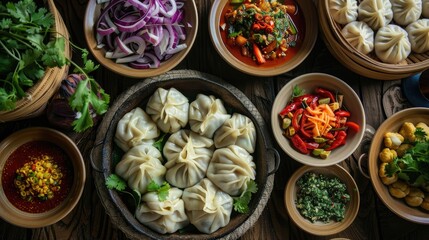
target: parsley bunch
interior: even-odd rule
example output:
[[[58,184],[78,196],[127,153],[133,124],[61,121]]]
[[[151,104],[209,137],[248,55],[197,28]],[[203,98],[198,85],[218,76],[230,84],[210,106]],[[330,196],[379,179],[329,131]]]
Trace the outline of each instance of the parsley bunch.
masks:
[[[45,8],[41,7],[39,8],[33,0],[22,0],[16,3],[9,2],[4,5],[0,2],[0,53],[2,57],[0,59],[0,111],[7,111],[15,109],[16,105],[16,101],[27,96],[26,90],[32,86],[45,75],[46,68],[60,67],[71,64],[75,67],[75,71],[83,74],[87,77],[80,82],[69,103],[73,110],[81,113],[79,118],[73,122],[74,130],[80,132],[85,130],[93,125],[92,119],[89,112],[90,105],[100,115],[107,111],[109,101],[109,97],[93,78],[87,75],[99,67],[92,61],[87,59],[88,51],[73,45],[72,46],[82,52],[82,58],[84,66],[80,67],[65,56],[65,41],[64,37],[52,37],[52,28],[55,20],[52,14]]]

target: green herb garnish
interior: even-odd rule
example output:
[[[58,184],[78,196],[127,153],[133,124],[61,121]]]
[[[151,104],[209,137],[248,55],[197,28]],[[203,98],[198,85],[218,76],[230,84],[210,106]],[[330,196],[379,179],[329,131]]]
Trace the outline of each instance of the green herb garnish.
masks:
[[[126,181],[119,176],[115,174],[110,174],[106,179],[105,183],[107,188],[110,189],[114,189],[122,193],[130,195],[133,199],[135,207],[135,209],[137,209],[141,202],[141,193],[138,191],[134,189],[129,189],[127,185]]]
[[[119,191],[123,191],[127,188],[127,184],[126,181],[117,175],[116,174],[112,174],[108,176],[106,180],[106,185],[108,189],[115,189]]]
[[[247,183],[247,189],[238,197],[234,198],[234,210],[240,213],[248,213],[249,211],[249,204],[251,199],[252,193],[256,193],[258,190],[257,183],[253,180],[249,180]]]
[[[148,184],[147,189],[148,192],[156,192],[158,196],[159,201],[165,201],[167,198],[169,194],[170,187],[169,183],[165,182],[164,181],[162,185],[157,184],[154,180],[150,180],[152,181]]]
[[[79,66],[70,59],[65,56],[65,40],[69,41],[63,37],[51,37],[52,29],[55,20],[53,16],[47,9],[42,7],[38,8],[36,4],[33,0],[22,0],[15,3],[9,2],[4,5],[0,3],[0,15],[2,16],[0,22],[0,53],[2,57],[0,60],[0,111],[7,111],[15,109],[17,100],[27,97],[26,90],[32,86],[44,76],[46,68],[60,67],[71,64],[75,67],[74,72],[82,73],[86,78],[79,83],[75,92],[72,96],[69,103],[72,109],[78,113],[79,118],[73,122],[75,132],[81,132],[93,126],[93,122],[89,112],[92,107],[98,115],[104,114],[107,110],[110,98],[98,84],[94,79],[88,76],[89,73],[97,69],[100,65],[95,65],[93,61],[88,59],[88,51],[71,44],[73,48],[82,52],[83,67]]]
[[[328,222],[331,220],[342,221],[345,215],[346,205],[350,200],[350,195],[348,194],[346,185],[337,177],[330,177],[312,172],[306,172],[297,182],[298,189],[297,193],[296,206],[301,215],[313,222],[317,221]]]

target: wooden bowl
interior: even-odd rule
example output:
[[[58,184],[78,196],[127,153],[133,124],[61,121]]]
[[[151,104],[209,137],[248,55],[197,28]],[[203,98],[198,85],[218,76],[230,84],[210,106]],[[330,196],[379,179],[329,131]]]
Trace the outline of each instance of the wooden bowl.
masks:
[[[414,208],[407,205],[404,199],[398,199],[390,195],[389,191],[387,186],[383,184],[378,174],[380,161],[378,157],[380,152],[384,147],[383,139],[384,140],[383,135],[388,132],[398,132],[404,122],[408,121],[416,124],[419,122],[423,122],[428,123],[429,119],[429,108],[410,108],[398,112],[394,114],[387,119],[380,125],[375,134],[371,143],[369,151],[368,160],[369,170],[371,181],[377,194],[384,204],[393,212],[397,215],[409,221],[422,224],[429,224],[429,213],[419,208]]]
[[[64,134],[56,130],[42,127],[33,127],[21,130],[12,134],[3,140],[0,144],[0,176],[2,176],[0,188],[0,217],[6,221],[17,226],[28,228],[38,228],[47,226],[55,223],[59,221],[72,211],[78,202],[83,191],[86,177],[85,166],[81,153],[73,141]],[[31,213],[21,210],[11,203],[6,195],[3,176],[6,162],[17,149],[23,145],[35,141],[42,141],[51,143],[62,149],[68,157],[69,162],[72,167],[73,181],[70,190],[65,198],[55,207],[47,211],[39,213]]]
[[[296,171],[289,179],[284,192],[285,205],[288,213],[293,222],[300,228],[309,233],[322,236],[335,234],[344,230],[352,224],[359,211],[360,197],[358,188],[356,183],[350,174],[343,168],[338,165],[332,165],[324,168],[309,166],[303,166]],[[346,210],[344,219],[340,222],[331,221],[327,223],[319,222],[312,222],[302,216],[296,207],[297,190],[296,182],[307,172],[319,173],[329,177],[338,177],[347,186],[347,190],[351,198],[350,202],[346,205]]]
[[[175,54],[170,58],[162,62],[159,68],[139,69],[132,68],[124,64],[119,64],[112,60],[105,57],[105,50],[97,48],[97,43],[94,32],[95,26],[101,13],[101,5],[96,3],[96,0],[90,0],[88,3],[85,15],[84,24],[84,32],[86,41],[89,49],[99,63],[114,72],[127,77],[138,78],[144,78],[159,75],[172,69],[180,63],[187,55],[192,47],[196,37],[198,28],[198,14],[195,2],[194,0],[188,0],[184,1],[184,6],[185,16],[183,22],[192,26],[190,27],[186,26],[186,40],[183,42],[187,44],[187,48]]]
[[[322,167],[339,163],[349,157],[358,147],[364,135],[364,127],[366,124],[366,119],[364,110],[361,102],[358,96],[352,88],[345,82],[334,76],[322,73],[308,73],[295,78],[288,82],[278,93],[274,101],[271,114],[271,124],[275,139],[281,148],[293,159],[306,165]],[[350,130],[345,145],[333,150],[327,159],[321,159],[310,155],[306,155],[299,152],[292,146],[291,141],[282,135],[281,122],[279,115],[280,111],[284,108],[291,99],[293,88],[294,86],[298,86],[307,93],[312,93],[316,87],[322,87],[331,90],[335,90],[344,95],[344,99],[343,103],[347,109],[351,112],[350,120],[356,123],[360,126],[360,131],[356,133]]]
[[[322,37],[327,47],[334,56],[347,68],[360,75],[370,78],[381,80],[395,80],[405,78],[418,73],[428,68],[429,68],[429,52],[422,53],[420,54],[412,52],[411,53],[406,60],[398,64],[393,64],[385,63],[376,57],[373,53],[366,55],[360,52],[349,43],[342,34],[341,30],[343,26],[337,23],[330,14],[329,5],[329,1],[318,1],[318,12],[320,28],[322,33]]]
[[[114,225],[118,226],[129,238],[136,239],[147,237],[158,239],[209,239],[226,238],[235,239],[242,235],[255,223],[262,212],[270,196],[273,187],[274,175],[279,163],[279,157],[277,152],[272,146],[269,136],[269,131],[257,109],[252,103],[242,92],[231,85],[214,76],[191,70],[175,70],[159,76],[147,79],[133,86],[118,97],[104,117],[98,131],[92,157],[93,164],[97,169],[93,172],[97,190],[104,206]],[[232,214],[229,224],[211,234],[205,234],[196,232],[184,233],[177,233],[162,235],[152,230],[139,222],[123,197],[117,191],[106,189],[105,180],[114,170],[111,156],[114,149],[114,138],[118,121],[128,112],[138,106],[145,106],[149,98],[159,87],[168,88],[174,87],[191,100],[199,93],[214,95],[222,100],[227,110],[243,114],[249,117],[254,123],[257,134],[255,151],[252,155],[256,166],[256,182],[258,186],[258,192],[252,195],[252,199],[249,206],[250,210],[248,214]]]
[[[217,51],[227,63],[238,70],[250,75],[259,76],[273,76],[282,74],[292,70],[305,60],[305,58],[309,55],[313,48],[317,39],[318,30],[317,13],[313,1],[309,0],[295,1],[298,5],[298,9],[303,13],[305,24],[305,29],[304,38],[300,50],[292,58],[280,65],[276,65],[272,67],[249,65],[236,58],[227,48],[222,39],[220,24],[220,19],[223,17],[222,12],[224,8],[231,0],[220,0],[213,3],[209,17],[209,28],[211,40]]]
[[[0,122],[7,122],[37,117],[43,114],[48,104],[48,101],[57,93],[63,79],[67,76],[69,68],[69,64],[62,67],[46,68],[44,76],[36,82],[26,92],[27,96],[17,100],[15,109],[8,111],[0,111]],[[52,31],[52,37],[69,39],[69,33],[61,15],[55,5],[54,0],[48,0],[46,4],[55,21]],[[70,42],[66,40],[65,43],[64,54],[66,58],[71,59],[72,57]]]

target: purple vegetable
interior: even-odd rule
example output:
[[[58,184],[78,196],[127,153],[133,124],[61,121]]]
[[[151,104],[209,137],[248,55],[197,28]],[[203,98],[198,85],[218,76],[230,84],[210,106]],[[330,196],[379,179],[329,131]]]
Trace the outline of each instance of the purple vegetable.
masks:
[[[186,43],[180,43],[186,39],[186,27],[191,27],[189,23],[183,23],[184,15],[184,2],[173,0],[113,0],[104,4],[99,18],[96,24],[96,31],[97,47],[106,49],[105,57],[115,59],[116,63],[123,63],[135,68],[141,69],[152,68],[158,68],[163,60],[164,61],[173,55],[187,48]]]

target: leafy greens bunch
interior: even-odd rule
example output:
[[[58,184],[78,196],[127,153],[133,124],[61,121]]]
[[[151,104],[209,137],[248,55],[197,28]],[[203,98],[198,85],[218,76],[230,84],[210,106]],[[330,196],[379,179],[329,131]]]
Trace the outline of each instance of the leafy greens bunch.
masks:
[[[74,72],[85,74],[85,79],[80,82],[75,92],[71,97],[69,102],[70,106],[74,111],[79,112],[80,117],[73,122],[74,130],[78,132],[82,132],[94,124],[89,111],[91,106],[98,115],[104,114],[107,110],[110,98],[93,78],[87,75],[98,68],[93,61],[88,59],[88,51],[72,44],[71,45],[82,53],[83,67],[79,66],[65,56],[65,43],[66,39],[63,37],[52,37],[52,30],[55,20],[52,14],[45,7],[38,7],[33,0],[22,0],[16,3],[10,2],[4,4],[0,2],[0,53],[2,57],[0,59],[0,111],[7,111],[15,109],[17,100],[27,97],[26,90],[32,86],[44,76],[47,68],[62,67],[70,64],[75,67]]]

